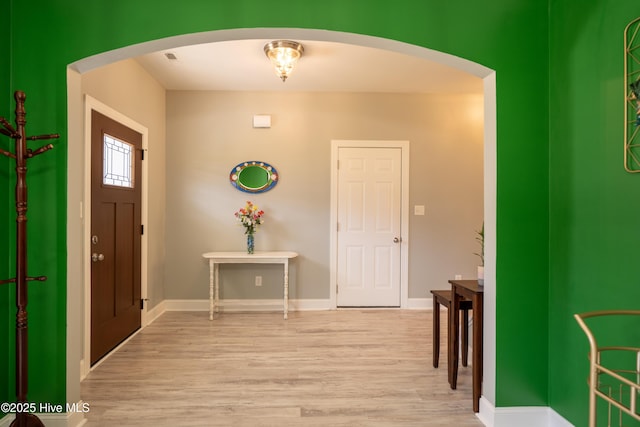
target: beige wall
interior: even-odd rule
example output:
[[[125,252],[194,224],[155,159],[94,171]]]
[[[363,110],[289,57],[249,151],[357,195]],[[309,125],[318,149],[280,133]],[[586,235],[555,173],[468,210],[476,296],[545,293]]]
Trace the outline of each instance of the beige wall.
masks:
[[[249,198],[266,211],[266,221],[256,236],[256,250],[294,250],[301,254],[291,270],[290,299],[329,299],[330,142],[334,139],[410,140],[410,185],[409,298],[430,298],[429,289],[446,288],[448,279],[459,273],[473,279],[478,262],[473,253],[479,250],[474,233],[482,224],[483,200],[483,100],[481,95],[353,94],[321,93],[206,92],[167,92],[167,209],[165,298],[170,299],[204,299],[208,297],[208,268],[200,256],[205,251],[244,250],[244,235],[233,214]],[[223,266],[221,294],[225,298],[280,298],[280,268],[273,266]],[[240,192],[230,185],[228,175],[233,166],[247,160],[266,161],[278,169],[281,180],[272,191],[254,195]],[[252,129],[253,114],[271,114],[272,129]],[[413,205],[426,205],[426,216],[413,216]],[[254,275],[263,275],[263,288],[254,287]]]
[[[148,151],[145,157],[148,168],[148,221],[145,225],[145,233],[148,237],[148,264],[147,269],[149,308],[153,307],[164,299],[165,217],[165,207],[166,203],[165,190],[165,92],[162,86],[155,80],[134,60],[125,60],[82,74],[82,92],[89,95],[148,129]]]
[[[82,74],[82,91],[149,128],[149,262],[148,269],[150,308],[164,299],[204,299],[208,297],[208,268],[200,256],[205,251],[244,250],[244,234],[232,214],[250,198],[267,212],[266,221],[256,236],[257,250],[296,250],[301,256],[292,266],[290,297],[294,299],[329,299],[329,249],[330,141],[334,139],[410,140],[410,189],[409,298],[429,298],[429,289],[446,287],[446,280],[458,274],[473,278],[477,263],[475,233],[482,223],[483,197],[482,95],[361,94],[232,92],[167,92],[134,61],[128,60]],[[223,266],[222,297],[244,299],[279,298],[281,275],[278,266]],[[281,182],[271,191],[255,195],[239,192],[228,183],[228,172],[238,162],[256,159],[273,164],[280,172]],[[252,129],[251,122],[253,114],[271,114],[272,129]],[[426,216],[413,216],[413,205],[426,205]],[[263,275],[263,287],[254,287],[254,275]]]

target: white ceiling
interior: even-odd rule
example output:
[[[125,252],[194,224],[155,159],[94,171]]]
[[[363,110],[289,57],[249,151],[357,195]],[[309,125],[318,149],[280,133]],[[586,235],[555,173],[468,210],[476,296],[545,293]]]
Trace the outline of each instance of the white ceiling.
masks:
[[[292,75],[283,83],[276,75],[262,47],[271,39],[252,39],[227,41],[194,45],[160,51],[137,57],[138,62],[168,90],[284,91],[359,92],[432,93],[483,93],[482,79],[452,67],[410,55],[374,48],[334,42],[296,40],[302,43],[305,51]],[[177,60],[168,60],[165,53],[173,53]]]

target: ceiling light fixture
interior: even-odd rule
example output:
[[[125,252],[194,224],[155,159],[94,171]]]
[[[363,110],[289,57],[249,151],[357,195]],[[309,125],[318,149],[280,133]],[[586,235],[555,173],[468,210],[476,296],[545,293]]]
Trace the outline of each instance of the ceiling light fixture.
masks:
[[[297,42],[285,40],[278,40],[265,44],[264,49],[265,53],[275,67],[276,74],[285,82],[286,80],[292,72],[295,65],[304,51],[303,46]]]

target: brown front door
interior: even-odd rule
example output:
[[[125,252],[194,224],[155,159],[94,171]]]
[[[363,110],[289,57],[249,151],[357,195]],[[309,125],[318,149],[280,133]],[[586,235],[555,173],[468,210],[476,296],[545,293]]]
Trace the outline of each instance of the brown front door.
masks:
[[[141,324],[140,297],[141,293],[141,180],[142,135],[97,112],[92,110],[91,137],[92,141],[91,170],[91,259],[91,361],[92,365],[139,328]]]

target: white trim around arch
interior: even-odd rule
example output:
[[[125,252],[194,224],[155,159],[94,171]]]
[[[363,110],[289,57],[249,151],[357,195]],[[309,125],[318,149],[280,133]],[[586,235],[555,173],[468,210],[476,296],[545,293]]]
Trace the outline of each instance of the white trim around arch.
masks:
[[[78,204],[84,198],[82,185],[72,181],[84,167],[84,157],[72,151],[72,147],[81,148],[83,135],[78,129],[81,124],[82,109],[80,74],[114,62],[148,53],[180,46],[231,40],[279,38],[301,39],[345,43],[397,52],[449,65],[483,79],[485,104],[484,119],[485,175],[484,179],[485,257],[485,340],[483,396],[492,405],[495,401],[495,314],[496,210],[497,167],[496,80],[495,72],[489,68],[456,56],[419,46],[388,39],[351,33],[311,29],[289,28],[247,28],[205,32],[175,36],[134,45],[84,58],[68,66],[68,124],[69,140],[68,165],[69,171],[68,194],[68,224],[78,220]],[[83,316],[79,312],[83,302],[78,284],[83,282],[82,269],[76,260],[83,255],[82,233],[69,225],[67,232],[68,252],[68,302],[67,313],[68,319],[67,342],[67,401],[77,401],[79,397],[78,364],[82,351],[79,347],[84,326],[72,323]]]

